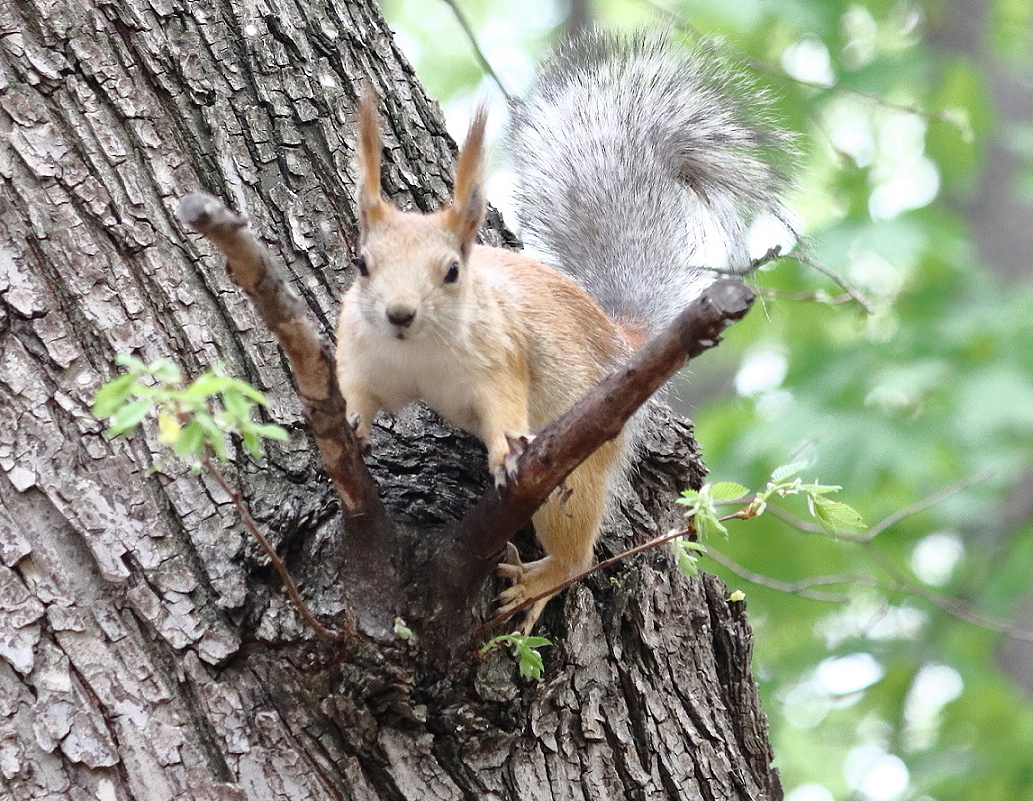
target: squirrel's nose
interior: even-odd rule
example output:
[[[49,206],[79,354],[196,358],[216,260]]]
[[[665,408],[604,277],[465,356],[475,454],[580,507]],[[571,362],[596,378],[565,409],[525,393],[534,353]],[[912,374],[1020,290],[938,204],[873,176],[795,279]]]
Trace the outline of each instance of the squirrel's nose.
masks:
[[[400,304],[387,306],[386,315],[390,323],[398,327],[407,328],[411,325],[416,315],[416,310],[408,305]]]

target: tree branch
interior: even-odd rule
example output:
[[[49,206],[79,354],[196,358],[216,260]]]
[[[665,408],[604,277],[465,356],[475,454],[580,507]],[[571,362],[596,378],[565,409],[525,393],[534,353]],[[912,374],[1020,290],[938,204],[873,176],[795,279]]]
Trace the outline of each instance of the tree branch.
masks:
[[[601,446],[619,435],[625,424],[647,399],[690,359],[719,343],[724,329],[746,315],[755,295],[741,280],[724,279],[716,282],[682,312],[669,327],[636,352],[626,365],[609,376],[581,399],[571,410],[542,430],[521,456],[515,481],[500,494],[490,490],[459,524],[458,540],[482,559],[491,559],[499,554],[511,538],[577,466]]]
[[[195,192],[182,197],[176,213],[182,224],[208,237],[226,257],[229,274],[251,300],[265,324],[276,337],[289,359],[303,406],[325,466],[341,500],[346,518],[366,517],[384,519],[386,515],[378,496],[377,488],[362,459],[359,446],[346,419],[344,400],[340,393],[329,343],[318,334],[303,302],[274,263],[268,251],[251,232],[244,217],[230,210],[218,199],[205,193]]]

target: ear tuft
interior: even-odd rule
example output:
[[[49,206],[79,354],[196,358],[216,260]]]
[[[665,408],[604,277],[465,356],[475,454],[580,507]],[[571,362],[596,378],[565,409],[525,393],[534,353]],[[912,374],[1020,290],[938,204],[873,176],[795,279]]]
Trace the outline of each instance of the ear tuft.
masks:
[[[486,202],[483,186],[483,153],[484,133],[487,115],[487,107],[482,102],[476,110],[464,145],[459,155],[456,172],[454,200],[446,215],[449,226],[459,240],[461,249],[464,254],[468,252],[483,220],[486,208]]]

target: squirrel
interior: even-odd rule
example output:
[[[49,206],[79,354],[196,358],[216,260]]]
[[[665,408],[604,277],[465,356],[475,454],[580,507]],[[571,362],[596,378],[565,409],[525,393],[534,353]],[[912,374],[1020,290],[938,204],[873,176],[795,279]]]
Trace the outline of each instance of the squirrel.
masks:
[[[781,200],[787,179],[769,163],[771,152],[787,148],[789,138],[770,121],[766,96],[734,72],[713,45],[679,46],[668,33],[645,34],[629,39],[593,32],[561,47],[543,67],[531,95],[513,110],[510,140],[520,182],[518,201],[524,236],[553,267],[514,251],[475,244],[486,209],[482,164],[486,109],[478,107],[457,161],[452,204],[432,214],[404,212],[382,198],[380,176],[381,141],[373,95],[364,93],[359,111],[357,204],[360,235],[356,278],[342,299],[336,355],[337,376],[357,438],[366,439],[377,410],[395,411],[419,398],[453,424],[475,434],[486,445],[490,472],[499,488],[512,479],[523,439],[562,414],[669,321],[717,277],[714,270],[744,273],[752,267],[746,238],[751,221],[762,213],[786,220]],[[631,462],[636,432],[600,448],[568,477],[562,502],[555,494],[532,518],[545,558],[523,564],[512,545],[498,571],[513,583],[499,594],[499,616],[503,618],[534,597],[522,627],[528,633],[556,588],[589,568],[607,508],[610,481]]]

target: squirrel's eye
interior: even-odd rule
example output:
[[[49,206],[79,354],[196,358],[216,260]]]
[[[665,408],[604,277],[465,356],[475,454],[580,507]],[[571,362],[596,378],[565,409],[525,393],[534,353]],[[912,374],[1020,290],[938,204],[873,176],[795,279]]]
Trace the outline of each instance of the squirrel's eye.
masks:
[[[459,276],[459,263],[456,261],[452,261],[444,277],[444,283],[452,283],[456,282]]]
[[[365,278],[370,277],[366,260],[363,256],[359,256],[354,259],[353,264],[361,276]]]

